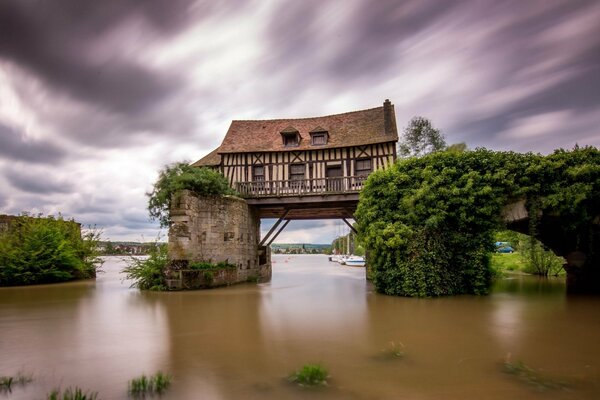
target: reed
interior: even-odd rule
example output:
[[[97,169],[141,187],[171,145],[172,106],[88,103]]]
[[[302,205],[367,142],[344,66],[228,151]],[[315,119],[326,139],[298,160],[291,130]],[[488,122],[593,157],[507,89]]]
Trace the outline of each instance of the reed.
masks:
[[[159,371],[155,375],[148,377],[145,374],[128,382],[129,393],[136,396],[155,393],[160,394],[164,393],[171,383],[171,377]]]
[[[96,400],[98,396],[97,392],[91,392],[85,391],[79,387],[71,388],[70,387],[61,392],[58,388],[49,393],[46,400]]]

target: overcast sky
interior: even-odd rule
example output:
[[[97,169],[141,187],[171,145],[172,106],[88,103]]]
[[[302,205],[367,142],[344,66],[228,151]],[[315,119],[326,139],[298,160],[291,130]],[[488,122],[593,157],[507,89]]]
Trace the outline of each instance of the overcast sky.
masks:
[[[219,145],[232,119],[258,119],[318,116],[380,106],[387,97],[394,103],[400,130],[414,115],[429,117],[450,143],[465,142],[471,147],[547,153],[556,148],[600,144],[600,1],[552,0],[395,1],[379,0],[300,1],[84,0],[0,0],[0,213],[59,213],[103,228],[105,238],[113,240],[150,240],[157,236],[157,224],[148,220],[146,195],[162,166],[175,161],[198,159]],[[336,221],[302,222],[292,222],[277,241],[328,243],[341,229]]]

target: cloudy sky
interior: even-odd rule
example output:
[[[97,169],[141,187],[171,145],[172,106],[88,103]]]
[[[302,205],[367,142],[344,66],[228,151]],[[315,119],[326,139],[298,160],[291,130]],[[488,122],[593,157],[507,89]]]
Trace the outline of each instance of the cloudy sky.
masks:
[[[600,1],[554,0],[393,1],[385,0],[291,1],[93,0],[0,0],[0,213],[59,213],[103,228],[105,238],[113,240],[150,240],[157,236],[157,225],[147,219],[146,196],[162,165],[176,161],[198,159],[219,145],[232,119],[259,119],[315,116],[380,106],[387,97],[395,104],[400,129],[415,115],[427,116],[445,135],[448,143],[465,142],[471,147],[547,153],[558,147],[571,148],[574,144],[600,146]],[[292,222],[278,242],[330,242],[340,228],[336,221]]]

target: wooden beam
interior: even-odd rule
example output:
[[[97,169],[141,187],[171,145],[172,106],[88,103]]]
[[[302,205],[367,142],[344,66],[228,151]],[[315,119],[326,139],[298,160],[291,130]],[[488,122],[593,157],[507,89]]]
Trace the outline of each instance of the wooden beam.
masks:
[[[273,242],[285,228],[289,223],[292,220],[288,219],[281,227],[277,232],[269,241],[266,246],[270,246]]]
[[[356,234],[358,233],[356,229],[348,222],[346,218],[342,218],[343,221],[349,226],[352,231]]]
[[[280,217],[269,231],[265,237],[263,238],[259,244],[259,246],[264,246],[264,244],[270,236],[289,213],[290,211],[288,208],[281,217]]]

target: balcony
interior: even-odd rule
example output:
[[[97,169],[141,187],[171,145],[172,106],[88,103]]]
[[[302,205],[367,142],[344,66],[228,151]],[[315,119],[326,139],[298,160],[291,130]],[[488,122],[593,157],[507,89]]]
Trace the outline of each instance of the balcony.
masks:
[[[245,198],[263,198],[322,195],[333,195],[357,193],[362,189],[368,176],[350,176],[348,177],[335,177],[311,179],[293,180],[263,181],[239,182],[235,183],[235,188],[240,195]]]

